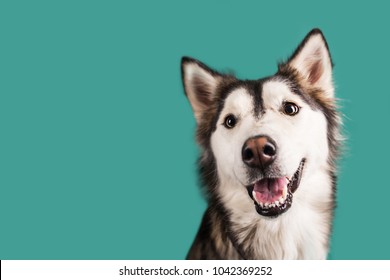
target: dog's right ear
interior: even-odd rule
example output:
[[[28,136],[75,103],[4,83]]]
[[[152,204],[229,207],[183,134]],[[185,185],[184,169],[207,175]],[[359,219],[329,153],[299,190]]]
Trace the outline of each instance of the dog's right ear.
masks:
[[[193,110],[197,123],[199,123],[202,115],[204,111],[208,109],[213,100],[217,87],[222,78],[222,75],[211,69],[201,62],[191,58],[187,57],[183,57],[181,63],[182,78],[185,91]]]
[[[334,94],[334,90],[332,78],[332,62],[327,43],[323,34],[320,29],[315,28],[308,34],[298,47],[288,62],[288,65],[296,69],[309,84],[323,90],[324,94],[330,98],[333,98]]]

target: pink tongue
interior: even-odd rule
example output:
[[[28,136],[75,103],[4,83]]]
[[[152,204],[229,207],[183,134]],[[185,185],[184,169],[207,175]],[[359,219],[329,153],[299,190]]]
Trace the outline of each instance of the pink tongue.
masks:
[[[254,185],[254,190],[256,197],[257,202],[267,203],[265,202],[270,203],[274,202],[278,200],[282,197],[284,186],[288,184],[287,178],[284,177],[280,178],[266,178],[256,182]]]

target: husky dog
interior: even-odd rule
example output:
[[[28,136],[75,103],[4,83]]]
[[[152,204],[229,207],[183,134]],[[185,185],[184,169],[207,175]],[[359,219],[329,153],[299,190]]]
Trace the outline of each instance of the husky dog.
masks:
[[[182,76],[185,92],[192,107],[197,124],[197,140],[201,148],[199,169],[208,203],[208,207],[197,235],[186,259],[325,259],[327,256],[335,202],[336,164],[341,138],[339,133],[340,119],[337,110],[332,79],[332,63],[326,40],[319,29],[313,29],[304,39],[290,58],[284,63],[279,64],[277,74],[256,80],[240,80],[231,75],[218,73],[197,60],[187,57],[182,58]]]

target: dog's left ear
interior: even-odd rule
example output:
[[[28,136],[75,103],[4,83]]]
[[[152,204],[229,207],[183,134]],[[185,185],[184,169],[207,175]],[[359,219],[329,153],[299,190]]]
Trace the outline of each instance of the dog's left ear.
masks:
[[[192,58],[187,57],[183,57],[181,65],[183,85],[184,85],[185,92],[189,100],[193,110],[195,118],[198,124],[200,123],[203,114],[209,109],[211,104],[212,104],[217,87],[220,82],[223,76],[210,68],[201,62]]]
[[[320,29],[313,29],[305,38],[288,61],[287,64],[293,68],[295,68],[309,84],[322,90],[328,97],[332,98],[334,95],[334,90],[332,78],[332,62],[327,43]]]

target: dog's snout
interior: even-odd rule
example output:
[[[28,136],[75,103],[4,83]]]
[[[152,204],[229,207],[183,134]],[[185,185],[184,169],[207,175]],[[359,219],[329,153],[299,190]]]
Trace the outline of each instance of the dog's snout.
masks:
[[[245,164],[250,167],[257,168],[264,168],[270,165],[274,160],[276,156],[277,152],[276,145],[273,140],[266,136],[258,136],[249,139],[245,142],[242,151],[242,158]]]

